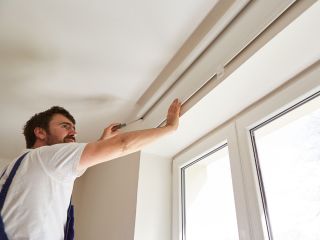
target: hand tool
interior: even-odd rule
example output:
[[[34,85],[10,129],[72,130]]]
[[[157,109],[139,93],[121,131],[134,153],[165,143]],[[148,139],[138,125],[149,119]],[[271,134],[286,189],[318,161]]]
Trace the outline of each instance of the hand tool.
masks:
[[[121,128],[126,127],[126,126],[136,122],[140,120],[143,120],[143,117],[140,118],[127,123],[122,123],[117,125],[112,128],[112,131],[115,131]]]

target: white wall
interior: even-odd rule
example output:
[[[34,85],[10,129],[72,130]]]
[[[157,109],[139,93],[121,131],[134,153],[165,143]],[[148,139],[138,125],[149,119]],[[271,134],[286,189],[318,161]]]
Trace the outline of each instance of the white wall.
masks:
[[[171,159],[160,157],[155,155],[142,152],[140,160],[139,181],[138,187],[136,219],[134,238],[136,240],[167,240],[171,239],[171,181],[172,177],[171,172],[172,167],[171,163]]]
[[[81,206],[82,192],[82,187],[84,182],[85,176],[79,178],[77,178],[75,182],[73,191],[72,196],[72,202],[74,206],[75,210],[74,215],[75,213],[75,234],[78,235],[79,235],[80,231],[81,222],[81,208],[82,210]],[[76,239],[78,239],[78,236],[76,236]]]
[[[134,235],[138,178],[139,170],[139,163],[140,153],[135,153],[128,156],[113,160],[96,166],[88,170],[77,182],[74,190],[73,201],[75,204],[76,214],[76,240],[98,239],[119,240],[132,240]]]
[[[145,153],[135,153],[126,157],[120,158],[97,166],[87,171],[84,176],[80,177],[76,182],[73,194],[73,201],[75,208],[76,239],[83,240],[91,239],[126,240],[170,240],[171,234],[171,159]]]

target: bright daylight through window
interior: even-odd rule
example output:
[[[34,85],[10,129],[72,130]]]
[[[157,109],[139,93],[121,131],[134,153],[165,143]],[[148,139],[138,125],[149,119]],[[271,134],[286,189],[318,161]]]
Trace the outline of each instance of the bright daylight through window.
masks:
[[[313,240],[320,239],[320,127],[320,96],[318,94],[293,109],[261,126],[254,129],[251,132],[256,150],[256,160],[258,173],[260,177],[260,187],[264,204],[266,219],[269,224],[269,235],[275,240]]]
[[[235,208],[229,157],[227,143],[212,152],[192,163],[182,168],[182,186],[184,213],[184,240],[209,240],[213,239],[226,240],[234,240],[238,239],[238,233]]]

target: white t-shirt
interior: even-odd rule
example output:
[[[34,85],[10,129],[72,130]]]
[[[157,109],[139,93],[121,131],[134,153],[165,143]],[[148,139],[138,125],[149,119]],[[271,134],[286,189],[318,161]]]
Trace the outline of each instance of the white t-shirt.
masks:
[[[34,149],[27,149],[23,152],[29,152],[23,160],[17,172],[9,189],[1,214],[4,222],[6,234],[10,240],[59,240],[64,239],[64,226],[66,222],[67,214],[67,210],[70,202],[74,181],[77,177],[81,176],[84,172],[77,172],[77,166],[79,163],[82,152],[86,144],[84,143],[68,143],[64,144],[57,144],[50,146],[46,146]],[[13,161],[8,167],[6,172],[0,182],[0,187],[2,187],[16,161]]]

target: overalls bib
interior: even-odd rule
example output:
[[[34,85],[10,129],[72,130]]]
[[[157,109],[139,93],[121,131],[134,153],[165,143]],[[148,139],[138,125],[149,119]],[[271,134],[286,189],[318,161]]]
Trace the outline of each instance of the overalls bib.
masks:
[[[0,193],[0,240],[8,240],[8,238],[5,232],[5,230],[3,220],[1,216],[1,212],[4,204],[7,193],[17,170],[19,167],[23,159],[27,153],[25,153],[17,160],[12,169],[9,175],[9,176],[4,184]],[[65,228],[65,233],[64,240],[73,240],[74,238],[74,210],[70,200],[70,204],[68,209],[67,218],[67,222]],[[3,173],[0,179],[3,177],[4,173]]]

